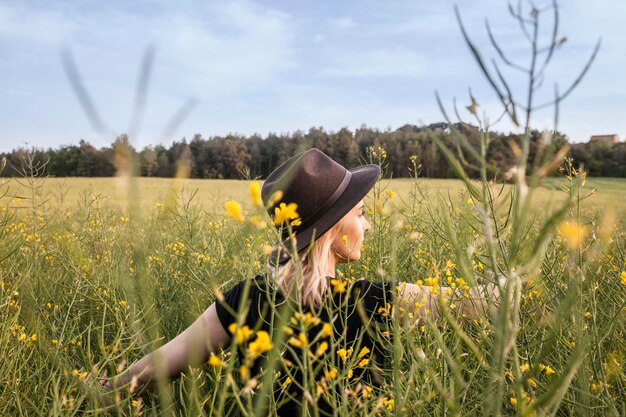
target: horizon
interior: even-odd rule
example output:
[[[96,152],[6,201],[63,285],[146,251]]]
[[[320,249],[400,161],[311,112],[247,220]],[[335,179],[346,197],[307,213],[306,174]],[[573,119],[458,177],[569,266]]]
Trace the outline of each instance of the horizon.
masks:
[[[173,6],[161,0],[126,3],[117,0],[104,4],[93,1],[74,3],[66,0],[52,3],[34,1],[27,4],[9,0],[0,5],[0,74],[6,85],[0,103],[0,153],[27,146],[45,149],[78,144],[82,138],[97,148],[109,146],[119,134],[127,133],[135,149],[176,142],[200,134],[205,138],[238,134],[245,136],[289,133],[321,126],[330,133],[345,127],[354,132],[363,124],[375,130],[395,130],[406,124],[421,126],[444,121],[433,92],[438,91],[450,113],[455,96],[465,121],[471,121],[463,107],[470,103],[468,88],[477,99],[479,113],[487,113],[494,121],[502,107],[481,73],[461,35],[450,0],[433,5],[420,2],[398,1],[390,7],[372,0],[339,4],[271,1],[199,2],[186,0]],[[592,135],[617,134],[623,142],[626,132],[626,81],[619,75],[626,66],[626,31],[620,21],[626,10],[626,2],[606,0],[593,4],[580,0],[560,5],[560,36],[568,37],[548,68],[540,102],[551,97],[556,81],[562,91],[576,78],[600,37],[603,44],[587,75],[560,107],[558,129],[573,143],[587,142]],[[458,5],[466,30],[485,58],[497,57],[485,31],[484,18],[489,18],[494,34],[513,61],[526,62],[529,49],[501,0],[483,0],[470,6]],[[62,55],[68,51],[104,127],[95,129],[69,82]],[[142,112],[136,113],[137,90],[143,88],[138,77],[146,51],[154,54]],[[554,128],[554,113],[539,110],[531,127],[540,130]],[[506,69],[513,88],[523,92],[523,79]],[[194,104],[180,124],[168,127],[172,118]],[[493,131],[520,133],[506,122],[493,126]]]

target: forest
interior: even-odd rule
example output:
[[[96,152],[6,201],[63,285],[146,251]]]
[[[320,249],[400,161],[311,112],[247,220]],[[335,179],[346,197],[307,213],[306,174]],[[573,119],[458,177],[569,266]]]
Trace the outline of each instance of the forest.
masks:
[[[386,176],[392,178],[408,177],[414,164],[418,175],[427,178],[450,178],[456,176],[437,146],[437,140],[449,148],[457,150],[455,137],[460,136],[470,146],[478,148],[481,134],[477,127],[466,124],[433,123],[427,126],[406,125],[396,130],[387,129],[383,131],[363,125],[354,132],[345,127],[335,132],[319,127],[288,133],[249,136],[234,134],[204,138],[201,134],[175,141],[168,147],[163,145],[147,146],[140,150],[135,149],[127,134],[119,135],[110,146],[98,149],[85,140],[80,140],[79,144],[46,149],[19,147],[0,155],[0,160],[5,157],[7,166],[0,176],[18,176],[23,174],[24,161],[30,156],[36,165],[43,166],[44,174],[53,177],[108,177],[125,170],[137,176],[236,179],[263,178],[281,163],[296,154],[312,147],[318,148],[345,166],[351,167],[367,162],[372,150],[380,148],[385,151]],[[570,145],[569,155],[575,167],[583,167],[589,176],[604,177],[626,177],[626,143],[593,142],[569,144],[567,136],[557,131],[547,136],[536,130],[531,132],[531,146],[528,166],[532,167],[538,147],[550,147],[553,151],[565,145]],[[516,162],[515,143],[520,143],[521,135],[490,132],[487,156],[491,178],[498,180],[505,179]],[[469,177],[477,177],[479,173],[468,166]],[[136,162],[128,167],[128,160]]]

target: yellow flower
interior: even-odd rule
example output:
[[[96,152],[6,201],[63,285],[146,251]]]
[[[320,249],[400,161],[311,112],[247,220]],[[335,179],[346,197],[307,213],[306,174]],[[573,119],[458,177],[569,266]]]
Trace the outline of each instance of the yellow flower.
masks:
[[[321,336],[322,337],[330,337],[332,334],[332,328],[330,324],[328,323],[324,323],[322,327]]]
[[[349,244],[348,243],[348,237],[345,233],[342,237],[342,241],[344,244],[345,245]]]
[[[29,341],[34,342],[37,340],[37,334],[32,334],[29,339]]]
[[[308,344],[307,339],[305,334],[301,332],[300,334],[299,332],[298,338],[292,337],[288,340],[288,343],[292,346],[300,348],[305,348]]]
[[[278,202],[282,200],[283,194],[283,192],[281,191],[277,191],[273,193],[269,200],[267,205],[270,207],[274,205]]]
[[[342,293],[346,291],[347,281],[343,281],[339,280],[333,278],[333,279],[330,280],[331,285],[333,285],[333,291],[336,293]]]
[[[349,355],[348,350],[344,349],[346,348],[342,348],[337,351],[337,355],[339,356],[344,364],[346,363],[347,357]]]
[[[262,207],[263,205],[262,199],[261,196],[261,188],[258,182],[251,182],[249,186],[249,191],[251,198],[253,204],[258,207]]]
[[[267,331],[257,331],[257,337],[254,341],[249,344],[248,349],[248,355],[251,359],[255,359],[264,353],[270,350],[272,346],[271,339]]]
[[[238,202],[234,201],[228,201],[225,203],[225,207],[229,216],[230,216],[239,222],[243,222],[245,219],[243,215],[242,214],[242,208],[240,204]]]
[[[538,384],[532,377],[529,377],[527,380],[528,384],[532,386],[534,388],[536,388]]]
[[[225,365],[225,363],[219,359],[216,355],[212,354],[211,355],[208,362],[211,366],[213,366],[217,368],[223,368]]]
[[[560,225],[558,229],[560,234],[564,237],[568,247],[573,250],[574,249],[578,249],[586,236],[588,232],[587,228],[583,225],[581,225],[576,222],[568,223],[570,222],[565,222]]]
[[[556,373],[556,371],[552,368],[550,366],[546,366],[544,370],[545,374],[548,376]]]
[[[363,357],[369,353],[370,353],[370,349],[367,347],[363,347],[359,353],[358,356],[358,358],[362,358]]]
[[[473,205],[474,203],[473,199],[470,196],[467,201],[468,206],[469,205]]]
[[[293,227],[300,226],[302,223],[300,218],[298,218],[296,219],[292,221],[291,221],[290,225]]]
[[[528,363],[527,363],[520,365],[520,372],[523,373],[528,372],[530,369],[530,367]]]
[[[318,346],[316,352],[316,356],[319,356],[323,354],[328,348],[328,344],[326,341],[322,341]]]
[[[620,276],[620,281],[621,285],[626,285],[626,271],[621,271]]]
[[[229,331],[235,336],[237,344],[241,344],[245,342],[254,332],[246,325],[240,328],[239,329],[236,323],[232,323],[229,327]]]
[[[290,383],[291,385],[292,379],[290,377],[287,377],[286,379],[281,386],[282,389],[285,389]]]
[[[387,194],[389,199],[393,199],[394,198],[396,194],[395,192],[390,190]]]
[[[363,367],[367,365],[369,363],[369,359],[362,359],[358,364],[359,367]]]
[[[274,217],[273,222],[275,226],[279,226],[288,221],[297,219],[300,217],[296,211],[298,207],[296,203],[289,203],[288,205],[284,203],[280,203],[279,207],[275,207],[274,212]]]
[[[280,206],[274,208],[274,225],[279,226],[284,223],[290,220],[295,220],[299,218],[297,210],[299,206],[295,203],[291,203],[287,204],[284,203],[280,203]]]
[[[241,379],[247,379],[248,373],[248,367],[245,365],[241,365],[239,369],[239,371]]]
[[[326,380],[331,380],[335,378],[336,378],[337,374],[338,373],[336,368],[332,367],[330,371],[326,371],[324,372]]]
[[[511,405],[515,407],[517,406],[517,399],[515,397],[511,397],[510,400]]]
[[[383,399],[383,404],[389,412],[394,410],[395,403],[394,399],[387,399],[385,396]]]
[[[598,386],[594,383],[591,384],[591,389],[593,393],[597,393],[599,389],[598,390]]]

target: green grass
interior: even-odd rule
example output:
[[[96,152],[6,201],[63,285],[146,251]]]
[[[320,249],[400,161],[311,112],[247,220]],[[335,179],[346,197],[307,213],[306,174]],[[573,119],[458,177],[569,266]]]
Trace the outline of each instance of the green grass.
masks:
[[[484,203],[470,198],[460,180],[382,180],[365,201],[373,227],[367,237],[362,261],[341,267],[344,277],[416,282],[431,277],[443,282],[491,282],[495,270],[520,284],[520,305],[507,307],[496,317],[395,323],[395,336],[380,381],[368,398],[361,385],[342,374],[332,382],[354,394],[336,396],[332,400],[340,415],[515,415],[622,415],[626,412],[625,347],[626,264],[623,197],[626,193],[626,180],[589,179],[579,196],[598,188],[594,196],[575,201],[556,224],[546,226],[549,218],[568,198],[560,187],[573,185],[565,179],[550,179],[532,195],[531,208],[519,235],[505,217],[511,213],[508,185],[493,209],[501,236],[488,237],[481,212]],[[265,245],[274,243],[274,232],[227,218],[221,205],[227,200],[242,201],[248,219],[254,212],[248,194],[248,182],[156,179],[47,179],[24,186],[14,181],[4,182],[0,192],[6,192],[0,211],[0,415],[106,415],[89,392],[84,389],[78,369],[108,369],[111,374],[180,332],[215,299],[215,292],[263,271]],[[138,403],[123,399],[110,413],[114,415],[218,415],[218,409],[231,416],[251,413],[252,398],[232,356],[223,356],[228,366],[220,371],[207,365]],[[575,246],[564,222],[580,224],[585,237]],[[309,381],[313,393],[319,381]],[[328,366],[338,359],[329,355]]]

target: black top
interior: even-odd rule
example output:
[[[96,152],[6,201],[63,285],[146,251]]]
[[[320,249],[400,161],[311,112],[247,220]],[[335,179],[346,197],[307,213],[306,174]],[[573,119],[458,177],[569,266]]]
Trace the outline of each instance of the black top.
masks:
[[[278,415],[287,416],[301,415],[301,406],[307,402],[303,399],[301,387],[304,379],[297,365],[302,353],[296,341],[302,329],[306,332],[307,349],[321,357],[329,355],[326,359],[340,370],[343,362],[337,351],[352,348],[353,363],[369,358],[369,364],[361,366],[354,366],[352,381],[364,381],[369,384],[376,384],[371,365],[381,358],[390,333],[390,307],[392,303],[392,288],[389,283],[360,280],[346,286],[344,291],[329,284],[334,297],[327,297],[322,306],[317,308],[293,306],[265,277],[259,275],[252,280],[242,281],[224,293],[224,302],[216,302],[217,315],[226,332],[230,334],[229,326],[238,320],[231,312],[248,311],[242,323],[254,331],[264,330],[270,334],[273,342],[282,351],[280,364],[274,366],[275,371],[281,371],[281,376],[276,385],[275,395],[278,407]],[[265,358],[259,358],[254,361],[250,368],[250,376],[262,379],[262,370],[268,368]],[[332,410],[322,395],[317,405],[321,415],[332,415]],[[329,323],[332,330],[332,339],[324,336],[324,323]],[[287,378],[288,374],[293,382],[286,388],[280,388]],[[371,352],[356,360],[358,355],[365,347]],[[324,340],[328,347],[323,353],[318,349]],[[322,379],[323,369],[318,368],[316,380]],[[311,313],[307,326],[301,323],[306,320],[306,313]],[[286,367],[285,363],[294,363],[292,367]],[[245,351],[240,348],[240,358]],[[247,342],[255,340],[253,335]]]

